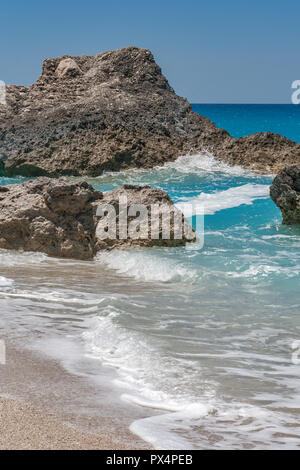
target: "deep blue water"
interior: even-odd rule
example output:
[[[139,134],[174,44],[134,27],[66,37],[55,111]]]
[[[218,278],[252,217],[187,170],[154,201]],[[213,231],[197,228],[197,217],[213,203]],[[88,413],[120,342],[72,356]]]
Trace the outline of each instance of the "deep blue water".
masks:
[[[248,104],[193,104],[192,107],[194,111],[212,120],[217,126],[226,129],[234,138],[243,137],[256,132],[265,132],[267,131],[277,133],[297,142],[300,142],[300,106],[291,104],[282,105]]]

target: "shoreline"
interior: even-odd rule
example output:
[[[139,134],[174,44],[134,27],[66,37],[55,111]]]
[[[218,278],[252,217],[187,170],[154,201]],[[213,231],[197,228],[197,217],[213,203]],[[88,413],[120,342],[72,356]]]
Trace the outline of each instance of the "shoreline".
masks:
[[[87,410],[81,409],[77,402],[80,401],[80,393],[86,393],[87,396],[101,392],[78,376],[72,375],[67,371],[56,361],[42,357],[34,352],[26,350],[21,351],[8,341],[7,352],[7,365],[0,365],[0,418],[1,422],[0,443],[0,450],[142,450],[151,449],[150,445],[130,432],[126,417],[113,415],[113,410],[104,404],[95,403],[95,415],[91,415],[91,409]],[[62,409],[62,400],[51,387],[51,382],[56,385],[66,386],[66,393],[73,392],[73,406],[66,410]]]

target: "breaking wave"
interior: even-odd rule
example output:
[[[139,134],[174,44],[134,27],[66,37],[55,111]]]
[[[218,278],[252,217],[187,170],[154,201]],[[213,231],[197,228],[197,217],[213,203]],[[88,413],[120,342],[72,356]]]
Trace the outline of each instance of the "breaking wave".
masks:
[[[171,258],[169,259],[164,256],[159,256],[166,252],[167,249],[163,250],[144,250],[133,249],[129,250],[113,250],[109,252],[102,252],[97,255],[97,261],[114,270],[119,274],[128,276],[140,281],[172,282],[191,281],[196,274],[193,270],[189,270],[180,263]]]
[[[217,191],[211,194],[203,193],[196,197],[184,200],[176,203],[177,207],[184,211],[184,205],[187,203],[195,205],[202,206],[204,211],[204,214],[211,215],[221,210],[237,207],[244,204],[248,205],[252,204],[254,200],[261,199],[267,199],[269,196],[269,186],[267,185],[246,183],[245,185],[231,188],[224,191]]]

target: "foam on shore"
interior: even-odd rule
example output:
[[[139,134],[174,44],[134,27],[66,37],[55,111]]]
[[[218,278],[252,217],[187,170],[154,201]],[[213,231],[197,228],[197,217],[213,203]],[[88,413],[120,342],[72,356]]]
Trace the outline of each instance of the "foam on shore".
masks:
[[[13,285],[13,280],[7,278],[2,276],[0,276],[0,287],[9,287]]]
[[[159,256],[159,254],[163,254],[164,251],[159,252],[159,250],[142,250],[137,249],[127,250],[116,250],[116,249],[109,252],[102,252],[97,255],[97,261],[114,270],[119,274],[128,276],[140,281],[169,282],[191,281],[196,274],[193,270],[188,269],[180,263],[168,258],[165,256]]]

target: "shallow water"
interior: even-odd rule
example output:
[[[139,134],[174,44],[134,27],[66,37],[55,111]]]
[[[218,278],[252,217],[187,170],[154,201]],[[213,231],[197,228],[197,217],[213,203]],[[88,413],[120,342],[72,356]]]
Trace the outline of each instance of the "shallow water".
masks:
[[[297,342],[300,331],[300,304],[299,289],[300,267],[300,228],[282,227],[280,213],[268,196],[272,176],[259,176],[218,163],[210,155],[184,156],[175,162],[150,171],[131,171],[120,174],[108,174],[90,181],[97,189],[108,190],[125,183],[148,184],[165,189],[179,207],[188,200],[205,205],[205,242],[203,247],[117,251],[101,254],[91,263],[49,259],[41,254],[24,254],[0,251],[0,289],[1,327],[19,339],[26,337],[28,344],[58,358],[72,372],[82,373],[82,356],[85,376],[96,381],[95,358],[99,361],[99,382],[104,366],[112,372],[107,376],[126,407],[131,403],[149,409],[149,418],[135,420],[130,427],[133,431],[158,448],[298,448],[300,440],[299,418],[300,368],[297,359]],[[14,183],[5,179],[0,184]]]

